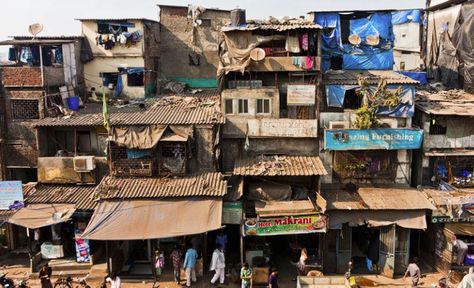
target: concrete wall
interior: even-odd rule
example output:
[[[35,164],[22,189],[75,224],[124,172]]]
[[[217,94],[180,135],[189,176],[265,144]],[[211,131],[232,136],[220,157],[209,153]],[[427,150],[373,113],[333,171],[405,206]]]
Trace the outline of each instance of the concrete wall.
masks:
[[[75,171],[74,166],[73,157],[39,157],[38,160],[38,181],[41,183],[62,183],[60,184],[69,183],[96,183],[96,179],[94,171],[86,173],[80,173]]]
[[[188,166],[190,173],[209,172],[213,172],[217,171],[216,166],[217,160],[215,156],[214,145],[214,141],[216,136],[216,131],[212,125],[200,125],[195,127],[194,132],[194,141],[195,147],[192,152],[193,154]]]
[[[226,118],[226,123],[224,126],[223,133],[224,137],[242,138],[245,137],[247,126],[247,119],[269,118],[278,119],[280,111],[279,92],[277,88],[271,87],[266,88],[250,89],[226,89],[221,93],[222,101],[222,106],[221,104],[222,112]],[[256,114],[256,99],[270,99],[271,113],[269,114]],[[238,99],[248,99],[248,114],[238,114]],[[225,114],[226,99],[233,99],[233,114]]]
[[[44,67],[44,72],[45,86],[63,86],[65,82],[64,71],[62,67]]]
[[[99,57],[84,65],[85,80],[88,92],[93,86],[99,94],[102,92],[103,82],[102,78],[100,77],[100,73],[103,72],[118,73],[118,67],[145,67],[144,57]],[[145,94],[145,90],[144,86],[134,87],[129,87],[127,84],[127,74],[122,75],[123,89],[123,94],[131,98],[143,98]],[[105,92],[108,93],[109,89],[105,86]]]
[[[187,15],[188,7],[164,6],[160,6],[160,17],[161,29],[160,50],[161,52],[160,71],[164,77],[214,78],[216,77],[218,62],[218,48],[220,28],[230,23],[230,12],[218,10],[206,10],[202,15],[201,19],[210,19],[210,26],[197,26],[194,33],[195,45],[192,44],[193,38],[193,29],[192,20]],[[194,51],[200,56],[200,66],[189,65],[189,59],[188,55]]]
[[[454,148],[463,148],[467,149],[470,148],[474,148],[474,135],[469,135],[467,134],[457,138],[450,138],[446,135],[432,135],[429,133],[430,129],[430,116],[417,110],[417,113],[422,113],[420,126],[424,131],[424,135],[423,148],[426,150],[431,149]],[[473,123],[471,121],[466,123]],[[449,129],[449,127],[446,128]]]
[[[393,25],[393,32],[395,36],[394,45],[394,49],[414,51],[420,52],[421,47],[420,46],[420,23],[413,23],[408,23]]]

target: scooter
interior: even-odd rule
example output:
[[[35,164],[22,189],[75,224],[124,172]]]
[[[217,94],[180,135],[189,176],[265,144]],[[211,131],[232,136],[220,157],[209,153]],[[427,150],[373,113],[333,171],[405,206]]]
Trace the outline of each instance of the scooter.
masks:
[[[10,278],[6,277],[8,273],[4,273],[0,274],[0,286],[1,284],[3,288],[29,288],[27,285],[27,280],[21,280],[17,282],[17,284]]]

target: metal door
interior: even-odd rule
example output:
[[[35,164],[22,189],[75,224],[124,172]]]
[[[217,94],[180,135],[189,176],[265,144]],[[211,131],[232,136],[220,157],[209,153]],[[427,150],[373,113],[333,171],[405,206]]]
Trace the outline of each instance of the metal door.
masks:
[[[340,231],[339,237],[337,237],[337,252],[336,250],[337,258],[336,260],[337,264],[337,270],[336,268],[338,274],[344,274],[348,269],[348,264],[351,259],[352,253],[352,228],[345,223]]]
[[[404,273],[407,268],[409,260],[410,242],[410,234],[411,230],[409,229],[397,226],[396,229],[396,233],[395,256],[395,274],[399,275]]]
[[[393,278],[395,269],[395,255],[396,229],[394,224],[389,226],[384,226],[380,228],[380,256],[379,262],[381,273],[382,274],[388,277]]]

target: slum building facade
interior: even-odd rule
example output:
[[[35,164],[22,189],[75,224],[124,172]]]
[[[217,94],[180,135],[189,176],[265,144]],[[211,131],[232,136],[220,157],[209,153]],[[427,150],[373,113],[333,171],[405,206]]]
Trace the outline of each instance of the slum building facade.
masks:
[[[84,65],[84,75],[87,93],[100,95],[104,94],[117,97],[121,95],[131,98],[142,98],[156,95],[156,80],[158,75],[159,57],[159,23],[154,20],[139,18],[114,19],[108,18],[106,19],[78,19],[81,23],[82,35],[86,39],[94,57],[93,60]]]
[[[346,13],[320,12],[313,13],[314,22],[322,26],[322,61],[324,93],[321,99],[320,128],[324,136],[320,138],[321,158],[329,174],[321,179],[321,192],[318,196],[318,203],[329,219],[329,228],[323,249],[324,269],[326,273],[346,273],[350,261],[353,273],[380,273],[390,277],[405,272],[410,257],[420,255],[421,232],[427,227],[426,214],[433,206],[422,193],[410,187],[411,179],[411,150],[421,147],[424,131],[412,127],[412,119],[415,109],[415,87],[419,82],[394,71],[394,44],[397,40],[394,34],[394,15],[391,11],[353,12]]]
[[[240,260],[253,266],[254,275],[253,280],[254,285],[267,283],[271,266],[276,266],[284,272],[287,279],[294,269],[289,264],[298,260],[301,248],[306,248],[310,256],[306,269],[310,270],[319,269],[322,264],[321,251],[323,235],[326,230],[327,219],[316,204],[316,194],[319,190],[319,177],[327,174],[319,158],[318,133],[319,104],[321,75],[320,70],[320,26],[304,19],[292,19],[261,21],[236,21],[245,18],[243,10],[232,10],[233,23],[223,28],[219,52],[220,61],[217,73],[221,90],[222,108],[226,121],[222,131],[222,168],[224,173],[233,175],[229,183],[235,193],[229,194],[223,208],[241,209],[240,218],[223,219],[223,224],[228,224],[228,233],[234,229],[241,230]]]

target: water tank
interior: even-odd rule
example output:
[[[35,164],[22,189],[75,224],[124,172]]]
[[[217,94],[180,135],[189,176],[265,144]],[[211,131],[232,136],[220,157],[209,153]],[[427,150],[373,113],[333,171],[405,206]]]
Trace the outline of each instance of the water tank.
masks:
[[[236,9],[231,10],[230,14],[232,27],[233,26],[239,26],[245,24],[246,24],[246,13],[245,9],[236,8]]]

